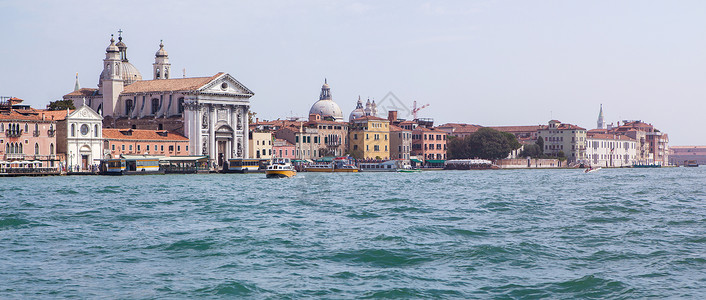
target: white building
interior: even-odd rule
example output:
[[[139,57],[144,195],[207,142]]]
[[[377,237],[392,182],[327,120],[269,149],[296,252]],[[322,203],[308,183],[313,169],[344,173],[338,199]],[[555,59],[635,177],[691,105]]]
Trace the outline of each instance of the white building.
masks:
[[[625,167],[632,166],[636,159],[637,152],[636,147],[636,141],[628,136],[622,135],[595,133],[589,133],[587,137],[587,145],[586,154],[588,164],[594,167]]]
[[[107,128],[122,128],[168,130],[189,137],[190,155],[208,155],[212,161],[221,165],[230,158],[248,158],[248,124],[249,99],[255,94],[227,73],[220,73],[206,77],[172,78],[171,65],[163,44],[160,43],[153,66],[153,80],[143,80],[139,71],[127,59],[127,47],[120,36],[118,44],[111,37],[111,42],[107,49],[97,89],[82,88],[64,96],[64,99],[72,99],[75,105],[86,99],[88,105],[104,117],[103,126]]]
[[[102,117],[87,105],[83,105],[69,114],[65,119],[57,122],[57,153],[65,153],[65,164],[68,171],[91,171],[92,165],[98,165],[103,157]]]
[[[546,154],[556,155],[562,152],[569,162],[578,162],[583,161],[586,157],[586,129],[572,124],[564,124],[557,120],[550,120],[547,126],[543,126],[537,131],[538,137],[544,139],[544,146],[543,153]]]

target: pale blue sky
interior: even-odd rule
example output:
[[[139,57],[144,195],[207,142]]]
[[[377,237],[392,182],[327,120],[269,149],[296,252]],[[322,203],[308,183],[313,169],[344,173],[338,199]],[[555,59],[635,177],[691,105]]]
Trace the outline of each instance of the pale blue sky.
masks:
[[[334,99],[347,115],[354,108],[358,95],[379,100],[391,91],[411,107],[413,101],[432,104],[420,112],[420,117],[433,117],[437,123],[462,122],[484,125],[543,125],[551,118],[595,129],[599,105],[603,104],[607,122],[639,118],[670,134],[671,145],[706,145],[706,131],[703,124],[706,93],[706,1],[252,1],[0,1],[0,95],[19,97],[39,108],[73,90],[74,73],[78,71],[82,87],[96,87],[110,34],[122,29],[130,61],[142,72],[144,79],[150,79],[154,55],[162,38],[176,77],[184,67],[188,76],[209,76],[221,71],[231,74],[256,93],[251,106],[261,119],[305,115],[318,97],[324,78],[328,78]]]

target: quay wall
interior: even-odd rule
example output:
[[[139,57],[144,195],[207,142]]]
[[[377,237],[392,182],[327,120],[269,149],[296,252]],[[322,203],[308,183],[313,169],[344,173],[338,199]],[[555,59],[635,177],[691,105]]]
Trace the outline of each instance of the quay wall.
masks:
[[[559,168],[566,167],[566,162],[562,162],[557,159],[503,159],[495,161],[495,164],[502,169],[511,169],[521,168],[525,169],[544,168]]]

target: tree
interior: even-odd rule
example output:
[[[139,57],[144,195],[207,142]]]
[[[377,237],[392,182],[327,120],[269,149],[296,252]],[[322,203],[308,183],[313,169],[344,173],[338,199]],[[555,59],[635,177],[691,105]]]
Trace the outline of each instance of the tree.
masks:
[[[69,109],[74,111],[75,107],[72,100],[66,99],[68,100],[61,100],[51,101],[47,107],[47,109],[51,111],[64,110]]]
[[[475,158],[491,159],[492,160],[506,158],[512,150],[518,149],[521,145],[517,140],[515,136],[509,133],[506,134],[491,128],[481,128],[476,132],[465,138],[456,138],[448,141],[448,147],[447,156],[452,159]]]
[[[257,116],[257,113],[250,110],[249,112],[248,110],[248,124],[253,124],[254,122],[254,118],[256,114]]]

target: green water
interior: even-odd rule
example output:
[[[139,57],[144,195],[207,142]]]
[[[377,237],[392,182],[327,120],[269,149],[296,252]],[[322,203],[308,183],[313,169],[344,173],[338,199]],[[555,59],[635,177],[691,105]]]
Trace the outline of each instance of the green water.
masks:
[[[706,298],[706,168],[665,168],[661,169],[605,169],[585,175],[579,170],[448,171],[413,173],[368,173],[346,174],[300,173],[292,179],[264,179],[264,174],[130,176],[118,177],[86,176],[0,179],[0,298],[261,298],[281,299],[320,298],[596,298]]]

